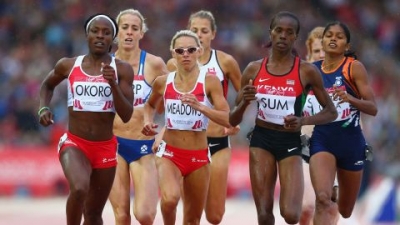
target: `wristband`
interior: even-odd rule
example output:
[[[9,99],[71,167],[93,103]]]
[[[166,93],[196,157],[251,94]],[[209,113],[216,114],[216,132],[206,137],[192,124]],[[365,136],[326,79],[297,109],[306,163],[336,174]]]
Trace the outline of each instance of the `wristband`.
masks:
[[[45,110],[50,110],[50,108],[46,106],[44,106],[40,108],[37,113],[39,117],[40,115],[41,117],[41,113]]]

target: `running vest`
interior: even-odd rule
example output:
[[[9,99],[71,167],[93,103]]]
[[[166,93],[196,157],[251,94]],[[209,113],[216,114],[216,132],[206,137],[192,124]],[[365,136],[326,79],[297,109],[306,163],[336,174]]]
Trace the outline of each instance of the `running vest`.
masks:
[[[293,67],[287,74],[281,75],[274,75],[268,72],[267,68],[268,58],[264,58],[259,71],[253,83],[257,91],[256,97],[258,105],[257,118],[264,121],[280,125],[284,125],[284,117],[290,115],[301,116],[302,111],[303,101],[305,98],[303,87],[301,83],[299,70],[300,68],[300,57],[295,57]]]
[[[115,112],[114,104],[111,87],[106,79],[104,79],[102,75],[89,75],[84,72],[81,67],[84,55],[82,55],[77,57],[73,67],[68,77],[68,102],[67,100],[68,107],[73,107],[74,111],[106,112]],[[115,59],[113,56],[110,64],[115,70],[117,75],[117,68],[115,63]],[[116,81],[118,84],[118,78],[116,75]]]
[[[221,66],[219,64],[217,57],[217,51],[214,49],[212,49],[209,61],[205,64],[204,63],[203,67],[207,68],[208,73],[214,75],[218,77],[221,82],[223,89],[223,93],[225,98],[227,97],[228,87],[228,80],[223,71],[222,70]]]
[[[132,85],[134,96],[133,106],[136,107],[143,107],[145,102],[146,102],[150,94],[152,89],[151,85],[146,82],[144,74],[144,70],[146,55],[146,51],[141,50],[140,59],[139,64],[138,73],[134,75],[133,83]]]
[[[338,117],[332,123],[337,123],[343,127],[346,127],[350,125],[355,126],[353,127],[359,126],[360,114],[359,110],[347,102],[344,102],[338,105],[339,99],[335,100],[333,99],[334,89],[334,85],[339,88],[343,90],[347,91],[347,93],[357,98],[360,98],[357,90],[351,78],[351,68],[350,64],[355,60],[350,57],[346,57],[342,64],[334,71],[329,73],[324,73],[321,68],[323,60],[314,63],[321,72],[325,88],[332,100],[336,108],[338,113]],[[322,107],[317,100],[312,90],[311,89],[307,98],[305,106],[303,110],[303,116],[310,116],[315,114],[321,111]]]
[[[196,131],[202,131],[206,129],[208,125],[208,118],[200,112],[194,109],[186,104],[182,104],[180,98],[183,93],[176,90],[174,85],[175,71],[168,74],[164,96],[165,117],[166,125],[167,129],[181,130]],[[205,89],[205,79],[207,72],[207,68],[201,68],[198,77],[197,81],[194,88],[188,93],[194,94],[197,98],[200,103],[209,107],[212,106],[206,94]]]

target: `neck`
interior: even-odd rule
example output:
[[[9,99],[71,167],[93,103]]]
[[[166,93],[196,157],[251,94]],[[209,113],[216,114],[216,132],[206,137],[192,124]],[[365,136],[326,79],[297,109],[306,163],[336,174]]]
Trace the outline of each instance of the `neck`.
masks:
[[[87,58],[91,63],[96,64],[101,64],[102,62],[106,62],[108,63],[110,58],[111,58],[109,54],[104,54],[100,55],[94,54],[89,54],[88,53]]]
[[[206,64],[209,60],[211,56],[211,48],[207,48],[209,49],[204,49],[203,52],[204,53],[200,56],[199,61],[202,65]]]
[[[323,70],[328,70],[326,71],[332,70],[336,68],[341,64],[345,57],[344,55],[336,56],[327,56],[326,54],[325,58],[322,63],[321,68]]]
[[[268,58],[269,63],[279,64],[284,63],[289,60],[292,61],[292,59],[295,57],[291,54],[280,52],[271,52],[270,56],[269,54],[269,60]]]
[[[115,56],[119,59],[129,62],[136,62],[140,56],[141,49],[140,48],[136,48],[128,50],[122,48],[120,49],[119,49],[115,52]]]
[[[199,73],[199,65],[198,67],[197,65],[192,68],[188,70],[187,70],[183,68],[178,68],[177,71],[176,76],[181,80],[188,80],[194,77],[195,77],[195,75]]]

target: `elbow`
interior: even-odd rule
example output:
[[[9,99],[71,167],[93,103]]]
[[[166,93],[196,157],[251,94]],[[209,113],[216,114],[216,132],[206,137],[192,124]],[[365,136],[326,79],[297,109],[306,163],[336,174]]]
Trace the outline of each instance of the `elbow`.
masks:
[[[331,112],[330,115],[330,120],[333,121],[338,117],[338,113],[336,109],[329,111]]]
[[[376,116],[378,113],[378,109],[375,107],[374,107],[371,114],[372,116]]]
[[[133,108],[129,110],[130,111],[125,112],[123,116],[121,116],[121,120],[125,123],[128,123],[130,120],[132,116],[133,112]]]
[[[229,125],[233,127],[237,127],[235,126],[239,125],[240,121],[235,118],[230,116],[229,119]]]
[[[130,121],[130,117],[128,118],[126,118],[122,119],[123,123],[128,123]]]
[[[230,124],[230,120],[229,113],[227,113],[227,115],[224,119],[222,124],[220,124],[226,128],[228,128],[228,129],[232,127],[231,122]]]
[[[373,107],[369,107],[365,110],[360,110],[360,112],[364,113],[371,116],[376,116],[378,114],[378,110],[376,106],[371,106]]]
[[[232,120],[234,119],[229,118],[229,124],[234,127],[238,125],[237,123],[236,125],[236,121]]]
[[[227,123],[224,124],[224,127],[229,129],[235,126],[232,126],[229,120],[225,122]]]

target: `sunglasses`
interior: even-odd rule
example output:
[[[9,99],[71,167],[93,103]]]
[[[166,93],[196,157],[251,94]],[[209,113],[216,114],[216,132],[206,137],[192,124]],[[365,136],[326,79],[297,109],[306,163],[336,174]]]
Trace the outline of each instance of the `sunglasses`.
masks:
[[[187,48],[179,48],[173,49],[175,53],[182,55],[186,52],[190,53],[188,54],[193,54],[195,52],[200,48],[198,47],[191,47]]]

